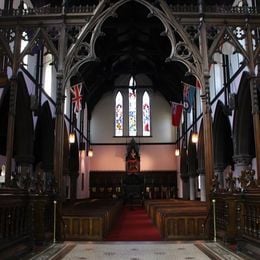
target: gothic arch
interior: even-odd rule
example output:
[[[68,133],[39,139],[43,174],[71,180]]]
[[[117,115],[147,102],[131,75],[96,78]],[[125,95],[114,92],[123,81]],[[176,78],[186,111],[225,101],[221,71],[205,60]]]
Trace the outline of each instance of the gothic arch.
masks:
[[[235,111],[234,118],[233,138],[234,152],[234,160],[235,158],[239,159],[242,155],[243,158],[251,160],[255,155],[255,150],[254,133],[253,126],[252,111],[250,91],[250,85],[248,76],[249,76],[248,72],[244,72],[242,75],[237,96],[237,107]]]
[[[40,111],[36,125],[35,132],[35,144],[34,148],[35,158],[35,164],[42,162],[42,167],[44,171],[49,172],[53,170],[53,159],[54,153],[53,155],[54,139],[54,123],[48,100],[42,105]]]
[[[65,88],[68,81],[77,71],[79,67],[89,62],[100,61],[95,51],[95,45],[98,38],[105,35],[102,31],[102,27],[105,21],[110,17],[117,18],[117,10],[122,6],[130,2],[135,2],[147,8],[149,12],[146,18],[155,17],[163,24],[165,30],[162,34],[163,36],[167,36],[171,44],[171,52],[165,61],[175,61],[183,63],[192,74],[199,79],[202,72],[201,63],[202,65],[202,59],[198,49],[191,41],[187,33],[177,20],[172,16],[171,11],[166,4],[160,1],[160,9],[147,1],[143,0],[121,0],[106,8],[106,3],[101,2],[91,20],[84,26],[79,34],[77,39],[68,51],[65,61],[65,73],[66,77],[63,84]],[[182,49],[186,50],[185,55]],[[171,15],[171,20],[169,19],[169,15]],[[84,48],[84,52],[80,51]]]
[[[30,106],[30,98],[25,80],[22,72],[18,72],[17,85],[18,83],[17,90],[17,96],[16,111],[15,120],[14,143],[14,155],[17,163],[34,163],[33,148],[33,141],[34,131],[32,113]]]
[[[214,163],[216,166],[220,166],[224,169],[227,165],[232,165],[233,163],[233,146],[232,133],[229,119],[227,115],[225,114],[224,109],[224,104],[220,101],[218,101],[216,108],[214,120],[213,125],[213,134],[214,156]]]

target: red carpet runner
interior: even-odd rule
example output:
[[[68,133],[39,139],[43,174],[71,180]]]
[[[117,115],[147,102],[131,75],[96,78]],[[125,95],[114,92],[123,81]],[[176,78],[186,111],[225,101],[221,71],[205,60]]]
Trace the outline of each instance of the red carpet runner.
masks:
[[[159,230],[155,227],[143,208],[139,207],[132,209],[128,208],[130,207],[125,207],[123,210],[121,215],[116,223],[113,229],[110,233],[105,240],[108,241],[161,241]]]

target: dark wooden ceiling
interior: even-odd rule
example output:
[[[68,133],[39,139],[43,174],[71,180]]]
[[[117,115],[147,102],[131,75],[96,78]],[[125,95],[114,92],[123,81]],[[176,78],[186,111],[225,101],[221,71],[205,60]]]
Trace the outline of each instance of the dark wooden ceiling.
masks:
[[[102,27],[103,36],[98,38],[95,44],[95,52],[99,59],[97,62],[86,63],[80,67],[78,75],[81,75],[81,79],[85,82],[84,97],[91,116],[91,112],[104,93],[111,91],[118,87],[127,88],[127,83],[131,75],[136,76],[137,87],[144,87],[141,79],[143,74],[151,82],[145,86],[161,93],[169,103],[171,101],[179,102],[182,98],[182,81],[187,81],[185,74],[188,70],[183,64],[175,62],[166,62],[166,58],[169,57],[171,50],[171,45],[168,37],[161,35],[165,30],[160,20],[155,17],[147,17],[149,12],[146,7],[134,1],[130,1],[117,10],[117,17],[113,18],[108,18],[104,23]],[[99,1],[75,0],[66,0],[68,6],[73,5],[98,4]],[[60,5],[62,1],[58,0],[49,1],[45,0],[38,1],[34,0],[33,2],[39,6],[50,3],[52,5]],[[195,1],[186,0],[178,1],[166,1],[170,4],[194,4]],[[116,85],[117,79],[122,76],[126,78],[125,83],[121,85]],[[207,0],[205,4],[216,4],[216,1]],[[195,78],[189,78],[190,83],[195,84]],[[232,1],[217,1],[220,3],[228,4]],[[72,79],[72,83],[78,80]]]

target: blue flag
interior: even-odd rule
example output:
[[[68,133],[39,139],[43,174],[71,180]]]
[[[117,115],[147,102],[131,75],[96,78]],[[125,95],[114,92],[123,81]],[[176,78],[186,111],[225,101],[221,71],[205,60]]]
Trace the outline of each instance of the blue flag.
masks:
[[[191,112],[191,110],[194,100],[196,89],[196,87],[192,85],[185,83],[183,83],[183,106],[185,110],[189,113]]]

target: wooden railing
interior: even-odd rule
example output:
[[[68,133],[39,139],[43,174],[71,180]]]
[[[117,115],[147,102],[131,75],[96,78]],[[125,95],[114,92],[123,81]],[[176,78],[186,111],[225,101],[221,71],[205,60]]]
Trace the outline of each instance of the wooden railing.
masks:
[[[58,14],[63,12],[68,13],[93,13],[96,8],[96,5],[80,5],[78,6],[74,6],[62,8],[61,6],[47,6],[39,8],[17,9],[9,9],[11,10],[0,9],[0,16],[20,16],[37,15]],[[259,13],[259,10],[255,7],[251,7],[245,6],[241,7],[237,6],[221,5],[209,5],[204,7],[204,12],[209,13],[233,14],[246,14],[255,15]],[[199,13],[199,6],[192,4],[189,5],[185,4],[179,4],[175,5],[170,5],[171,10],[175,13]]]
[[[217,233],[217,237],[226,241],[250,240],[256,242],[260,245],[260,193],[249,193],[236,193],[232,194],[228,193],[224,193],[214,194],[213,196],[216,200],[216,213]]]
[[[0,191],[0,252],[3,259],[15,259],[25,253],[29,252],[35,243],[41,243],[51,241],[53,228],[53,218],[52,199],[48,195],[38,194],[30,194],[26,190],[7,188],[1,188]]]

